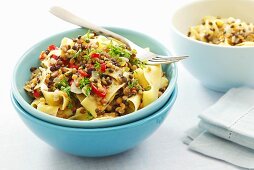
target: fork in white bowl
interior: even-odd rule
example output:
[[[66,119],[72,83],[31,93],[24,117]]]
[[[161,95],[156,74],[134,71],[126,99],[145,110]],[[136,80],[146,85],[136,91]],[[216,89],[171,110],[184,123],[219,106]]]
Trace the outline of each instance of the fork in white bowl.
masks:
[[[98,26],[83,19],[75,15],[69,11],[65,9],[61,8],[63,7],[53,6],[55,7],[50,8],[50,12],[54,15],[70,23],[92,30],[100,34],[103,34],[109,37],[115,38],[116,39],[124,43],[129,47],[136,50],[138,52],[137,53],[136,57],[140,59],[141,61],[145,61],[148,64],[152,64],[150,65],[157,64],[168,64],[172,63],[177,62],[188,57],[189,56],[164,56],[153,53],[141,47],[124,37],[120,35],[106,29]]]

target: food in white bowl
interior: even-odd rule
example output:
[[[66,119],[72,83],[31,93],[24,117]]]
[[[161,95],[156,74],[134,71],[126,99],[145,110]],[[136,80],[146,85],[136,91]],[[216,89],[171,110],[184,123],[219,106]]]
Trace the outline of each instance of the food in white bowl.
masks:
[[[130,49],[124,44],[112,38],[88,32],[85,35],[72,39],[66,37],[62,39],[60,47],[58,47],[53,44],[43,51],[41,53],[39,57],[40,63],[40,67],[31,67],[31,79],[25,84],[24,88],[33,98],[31,105],[38,110],[57,117],[74,120],[86,120],[105,119],[112,118],[128,114],[136,111],[148,105],[157,99],[166,89],[168,85],[168,80],[163,73],[161,65],[147,65],[136,57],[136,53],[135,49]]]
[[[252,7],[254,6],[254,1],[248,0],[222,0],[224,1],[216,0],[202,0],[198,1],[195,1],[176,9],[171,18],[170,37],[171,52],[175,55],[184,54],[190,56],[190,59],[182,62],[186,69],[205,86],[214,90],[224,92],[233,87],[246,86],[254,87],[254,79],[253,75],[254,69],[254,47],[250,46],[242,46],[236,45],[242,43],[237,43],[234,45],[219,45],[216,43],[221,43],[220,41],[209,39],[205,41],[201,37],[199,42],[195,37],[188,37],[189,28],[199,24],[201,19],[206,16],[219,16],[222,18],[228,18],[232,17],[248,23],[254,23],[254,16],[246,11],[252,11]],[[251,42],[246,42],[246,44]]]
[[[236,19],[232,17],[226,18],[222,18],[218,16],[217,17],[213,16],[207,16],[203,17],[200,24],[193,26],[191,26],[188,32],[187,36],[196,40],[213,44],[228,46],[254,46],[254,27],[253,23],[249,23],[245,22],[240,19]]]

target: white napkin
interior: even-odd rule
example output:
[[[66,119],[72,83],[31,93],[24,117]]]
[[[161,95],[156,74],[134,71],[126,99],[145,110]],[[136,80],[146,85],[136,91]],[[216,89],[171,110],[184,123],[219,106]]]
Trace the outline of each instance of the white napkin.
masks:
[[[201,120],[199,124],[199,127],[193,128],[187,131],[187,135],[184,139],[183,142],[188,145],[190,149],[208,156],[216,158],[233,164],[245,168],[254,168],[254,90],[249,88],[244,87],[242,88],[235,88],[230,90],[220,99],[214,105],[209,108],[199,116]]]

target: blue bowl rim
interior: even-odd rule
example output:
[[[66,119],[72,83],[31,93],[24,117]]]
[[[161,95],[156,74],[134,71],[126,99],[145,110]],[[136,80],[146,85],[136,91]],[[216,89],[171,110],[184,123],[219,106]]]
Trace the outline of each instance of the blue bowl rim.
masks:
[[[146,112],[147,110],[155,105],[160,101],[159,99],[165,97],[166,93],[168,92],[171,94],[174,89],[176,85],[178,74],[177,67],[175,63],[173,63],[172,65],[171,63],[172,71],[172,76],[170,80],[170,83],[168,87],[161,97],[155,101],[148,106],[139,110],[134,113],[136,114],[129,114],[119,117],[112,119],[99,120],[87,121],[81,121],[65,119],[60,118],[49,115],[39,111],[35,109],[34,110],[38,115],[40,119],[50,119],[50,121],[55,122],[60,125],[64,124],[71,127],[90,127],[88,128],[104,127],[109,124],[117,124],[118,120],[120,122],[125,120],[123,119],[127,119],[132,116],[134,120],[136,116],[137,115],[141,113],[139,112]],[[84,28],[75,28],[69,30],[58,33],[50,36],[40,41],[27,50],[21,57],[17,62],[14,68],[11,86],[12,92],[15,98],[20,105],[26,107],[33,107],[28,103],[26,102],[18,91],[18,89],[16,85],[15,84],[15,76],[17,73],[18,64],[19,66],[30,51],[38,46],[44,41],[48,41],[53,36],[58,36],[58,35],[71,33],[79,30]],[[117,27],[106,27],[104,28],[111,29],[117,29],[121,31],[129,32],[143,36],[147,37],[149,39],[153,40],[157,44],[162,47],[167,54],[171,54],[170,53],[166,47],[158,41],[153,38],[152,37],[142,33],[129,29]]]
[[[156,118],[157,117],[158,117],[166,111],[167,111],[166,116],[174,104],[176,100],[178,92],[178,90],[177,86],[176,86],[171,96],[163,107],[155,113],[140,120],[126,124],[111,127],[93,128],[89,128],[71,127],[53,124],[49,122],[41,120],[42,119],[37,118],[30,114],[25,111],[20,105],[15,98],[12,92],[11,91],[11,95],[10,95],[12,103],[15,108],[15,110],[21,112],[18,114],[22,114],[25,119],[28,119],[33,122],[39,124],[46,124],[46,126],[44,127],[60,129],[68,131],[79,131],[83,132],[84,131],[91,132],[102,131],[106,131],[117,130],[127,128],[131,128],[142,125],[143,124],[148,121]]]

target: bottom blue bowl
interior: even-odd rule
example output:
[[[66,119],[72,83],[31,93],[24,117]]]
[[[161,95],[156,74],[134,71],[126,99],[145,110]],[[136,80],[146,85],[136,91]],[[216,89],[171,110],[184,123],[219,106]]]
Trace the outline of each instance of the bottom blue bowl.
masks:
[[[125,151],[134,147],[138,144],[144,140],[154,132],[162,123],[172,107],[176,99],[177,93],[177,89],[175,89],[170,98],[162,108],[155,113],[145,118],[138,121],[123,125],[111,127],[103,128],[88,129],[82,128],[76,128],[61,126],[49,123],[36,118],[31,115],[25,111],[23,109],[17,102],[15,98],[11,94],[11,99],[14,107],[25,124],[40,138],[50,145],[57,149],[77,156],[96,157],[107,156],[117,154]]]

